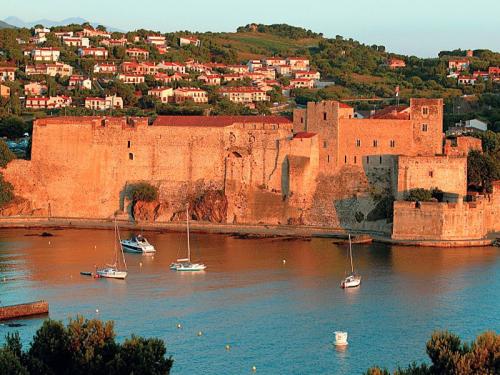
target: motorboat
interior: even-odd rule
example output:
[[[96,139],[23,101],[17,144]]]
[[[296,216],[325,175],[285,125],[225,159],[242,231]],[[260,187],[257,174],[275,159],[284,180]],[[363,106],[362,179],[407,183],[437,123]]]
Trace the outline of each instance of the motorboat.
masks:
[[[203,271],[207,268],[203,263],[192,263],[191,260],[190,236],[189,227],[189,215],[188,206],[186,206],[186,213],[187,235],[187,258],[178,259],[170,265],[170,269],[177,271]]]
[[[149,243],[145,237],[141,235],[138,235],[126,240],[121,240],[120,242],[125,252],[126,251],[136,253],[152,253],[156,252],[155,247]]]
[[[348,345],[348,340],[347,342],[348,334],[347,332],[340,331],[336,331],[334,332],[335,338],[334,345],[337,346],[344,346]]]

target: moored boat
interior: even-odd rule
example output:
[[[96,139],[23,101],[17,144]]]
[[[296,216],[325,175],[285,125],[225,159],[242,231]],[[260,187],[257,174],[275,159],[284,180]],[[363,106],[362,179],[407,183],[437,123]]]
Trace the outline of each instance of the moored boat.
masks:
[[[187,235],[187,258],[178,259],[170,265],[170,270],[181,271],[202,271],[206,269],[205,265],[201,263],[192,263],[191,260],[190,236],[189,227],[189,215],[188,206],[186,206],[186,213]]]
[[[121,244],[120,236],[117,224],[115,218],[115,239],[114,243],[115,249],[115,258],[113,264],[109,264],[104,267],[100,269],[96,269],[96,278],[104,278],[121,279],[125,279],[127,275],[127,269],[123,248]],[[121,257],[123,261],[124,270],[119,270],[119,253],[121,253]],[[119,244],[120,250],[118,250],[117,243]]]
[[[345,289],[348,288],[358,287],[360,285],[361,281],[361,276],[355,273],[354,271],[352,253],[352,248],[351,237],[349,233],[349,253],[351,269],[351,273],[341,281],[340,286]]]
[[[121,240],[120,242],[124,250],[125,251],[137,253],[152,253],[156,252],[155,247],[149,243],[147,239],[141,235],[138,235],[126,240]]]

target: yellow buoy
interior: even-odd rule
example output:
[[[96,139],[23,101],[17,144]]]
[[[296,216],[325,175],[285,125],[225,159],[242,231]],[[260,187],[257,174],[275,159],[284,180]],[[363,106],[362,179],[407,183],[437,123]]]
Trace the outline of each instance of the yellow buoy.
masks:
[[[229,351],[230,350],[230,346],[228,343],[225,347],[225,349]]]
[[[179,322],[179,324],[177,324],[177,328],[180,329],[182,328],[182,326]]]
[[[256,370],[256,366],[253,366],[252,369],[253,372],[256,372],[257,368]]]
[[[202,331],[199,331],[198,334],[198,336],[202,336],[203,335]]]

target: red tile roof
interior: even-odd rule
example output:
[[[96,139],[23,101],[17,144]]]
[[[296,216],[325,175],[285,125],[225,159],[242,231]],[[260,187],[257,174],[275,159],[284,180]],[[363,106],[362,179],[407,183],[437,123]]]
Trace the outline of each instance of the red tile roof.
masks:
[[[301,139],[302,138],[311,138],[316,135],[316,133],[310,132],[299,132],[295,134],[293,138],[295,139],[297,138]]]
[[[157,126],[178,126],[211,127],[225,127],[230,126],[236,123],[251,123],[280,124],[293,124],[288,118],[280,116],[158,116],[152,125]]]

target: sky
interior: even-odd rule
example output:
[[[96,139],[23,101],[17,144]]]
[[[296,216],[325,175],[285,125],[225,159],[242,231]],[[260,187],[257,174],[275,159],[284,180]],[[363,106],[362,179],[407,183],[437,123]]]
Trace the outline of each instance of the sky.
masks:
[[[126,0],[0,0],[0,19],[15,15],[24,21],[41,19],[60,20],[70,17],[79,17],[123,30],[143,28],[166,32],[182,30],[223,32],[235,31],[237,27],[252,23],[285,23],[310,29],[330,37],[340,35],[368,44],[385,45],[389,52],[426,57],[435,57],[440,50],[484,48],[500,52],[500,0],[480,0],[476,1],[452,0],[264,0],[243,1],[239,0],[150,0],[146,1]]]

